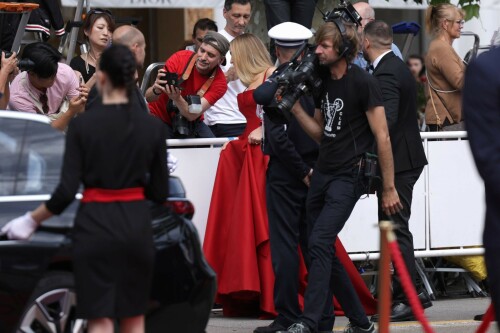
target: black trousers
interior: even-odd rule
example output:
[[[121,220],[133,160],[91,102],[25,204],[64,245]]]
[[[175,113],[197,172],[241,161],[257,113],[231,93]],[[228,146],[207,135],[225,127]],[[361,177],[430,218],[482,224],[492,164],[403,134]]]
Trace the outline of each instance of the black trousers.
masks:
[[[491,300],[494,306],[495,318],[500,318],[500,256],[498,255],[500,251],[500,246],[485,246],[485,260],[490,288],[490,292]],[[498,328],[500,329],[500,320],[496,319]]]
[[[317,0],[264,0],[266,14],[267,26],[268,30],[278,24],[285,22],[294,22],[302,25],[309,29],[311,28]],[[270,53],[274,60],[276,60],[275,50],[274,52],[275,44],[274,39],[271,39],[270,46]]]
[[[329,310],[332,294],[337,297],[350,321],[357,326],[368,326],[368,319],[360,301],[344,268],[335,254],[334,243],[338,234],[342,229],[350,215],[355,205],[365,188],[365,183],[358,173],[358,167],[346,167],[328,174],[323,174],[316,169],[313,174],[307,200],[308,245],[309,267],[308,284],[305,295],[304,310],[300,320],[304,322],[315,331],[318,327],[318,322],[325,320],[325,310]]]
[[[298,300],[299,288],[299,256],[298,249],[300,244],[303,255],[306,256],[307,241],[306,211],[305,207],[308,188],[302,181],[290,173],[279,159],[271,157],[268,166],[266,184],[266,197],[269,227],[270,244],[273,268],[275,276],[274,293],[274,303],[278,316],[275,321],[286,327],[297,321],[301,314]]]
[[[201,121],[196,121],[195,127],[193,132],[192,135],[188,136],[187,138],[212,138],[216,137],[214,135],[208,126]],[[167,129],[167,139],[178,139],[185,138],[187,137],[180,137],[174,133],[174,131],[171,125],[167,124],[166,123]]]
[[[220,124],[210,125],[208,126],[212,132],[215,137],[237,137],[241,134],[242,134],[246,127],[246,123],[238,123],[236,124]]]
[[[392,220],[395,227],[394,231],[396,235],[398,244],[408,271],[415,287],[417,290],[416,272],[414,252],[413,237],[409,229],[409,221],[411,214],[411,206],[414,186],[423,171],[423,167],[401,172],[395,173],[395,186],[399,196],[403,209],[394,215],[388,216],[384,214],[381,208],[381,195],[378,195],[378,203],[379,207],[378,212],[379,221],[386,220]],[[393,294],[392,298],[394,303],[402,302],[408,304],[407,300],[398,275],[394,274],[392,278],[392,282]],[[381,187],[379,187],[376,192],[381,194]]]

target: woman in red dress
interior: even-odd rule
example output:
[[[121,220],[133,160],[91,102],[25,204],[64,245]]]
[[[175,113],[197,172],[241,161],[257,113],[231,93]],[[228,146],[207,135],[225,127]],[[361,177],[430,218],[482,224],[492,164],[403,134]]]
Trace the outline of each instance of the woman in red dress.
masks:
[[[204,244],[204,249],[207,259],[218,275],[218,289],[216,302],[223,304],[225,315],[241,315],[258,314],[259,310],[272,313],[274,309],[272,302],[273,278],[270,254],[267,214],[265,200],[265,177],[268,159],[261,150],[262,134],[261,120],[258,115],[259,109],[253,98],[253,90],[261,84],[274,70],[268,51],[262,41],[253,34],[248,33],[235,38],[231,43],[232,62],[239,78],[248,89],[237,96],[239,109],[247,121],[246,129],[238,138],[225,145],[221,153],[213,191]],[[268,304],[260,304],[263,299]]]
[[[274,70],[267,50],[261,40],[251,33],[236,37],[231,43],[232,61],[239,79],[247,86],[246,90],[237,96],[239,109],[246,118],[247,126],[244,132],[235,140],[229,142],[222,148],[214,185],[203,247],[207,260],[217,274],[218,288],[216,298],[216,302],[222,305],[224,315],[229,316],[262,315],[273,318],[276,314],[273,299],[274,278],[271,259],[265,191],[265,180],[268,158],[263,153],[260,145],[262,141],[262,130],[259,108],[253,98],[253,92]],[[336,245],[337,255],[345,267],[368,314],[376,313],[375,302],[341,243],[338,239]],[[302,288],[305,284],[306,272],[303,263],[300,278]],[[336,304],[336,310],[341,308]]]

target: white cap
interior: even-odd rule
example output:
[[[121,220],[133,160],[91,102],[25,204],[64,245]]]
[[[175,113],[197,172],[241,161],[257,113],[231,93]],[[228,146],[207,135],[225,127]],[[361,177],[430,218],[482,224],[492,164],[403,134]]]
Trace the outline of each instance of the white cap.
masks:
[[[307,40],[313,36],[312,31],[297,23],[293,22],[285,22],[277,25],[272,28],[268,31],[268,37],[275,39],[275,45],[286,48],[298,48],[304,44]]]

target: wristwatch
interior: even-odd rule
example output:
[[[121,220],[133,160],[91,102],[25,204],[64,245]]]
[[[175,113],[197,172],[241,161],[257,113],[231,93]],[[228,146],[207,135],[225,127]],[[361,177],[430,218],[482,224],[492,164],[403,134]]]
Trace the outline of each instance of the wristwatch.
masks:
[[[153,87],[152,91],[154,95],[158,96],[161,95],[161,90],[158,94],[156,91],[155,87]]]

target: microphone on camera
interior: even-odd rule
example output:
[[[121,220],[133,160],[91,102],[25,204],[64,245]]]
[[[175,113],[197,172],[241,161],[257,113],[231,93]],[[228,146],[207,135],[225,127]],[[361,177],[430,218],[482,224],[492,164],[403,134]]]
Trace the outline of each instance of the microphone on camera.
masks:
[[[265,81],[258,87],[254,90],[253,95],[255,102],[260,105],[268,105],[272,102],[277,90],[279,85],[277,80],[273,78],[269,78]]]

